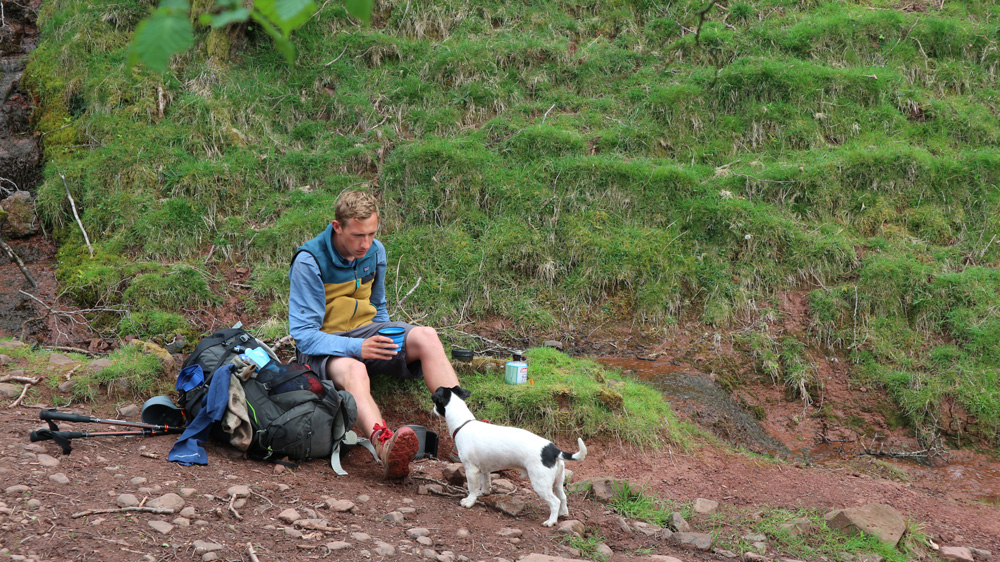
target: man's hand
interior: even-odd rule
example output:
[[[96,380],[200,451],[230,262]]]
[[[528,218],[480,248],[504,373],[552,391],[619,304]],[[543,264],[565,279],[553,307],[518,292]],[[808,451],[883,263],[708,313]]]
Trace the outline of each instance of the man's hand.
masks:
[[[371,359],[388,360],[393,358],[398,352],[397,346],[392,339],[386,336],[374,335],[364,340],[362,344],[361,355],[363,359]]]

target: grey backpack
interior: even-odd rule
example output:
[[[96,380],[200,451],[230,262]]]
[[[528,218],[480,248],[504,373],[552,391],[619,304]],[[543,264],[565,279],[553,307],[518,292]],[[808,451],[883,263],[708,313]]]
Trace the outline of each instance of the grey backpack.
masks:
[[[320,381],[320,388],[312,388],[316,382],[315,375],[306,365],[270,363],[266,378],[261,371],[243,384],[253,434],[252,441],[247,451],[249,458],[273,461],[286,457],[295,462],[330,456],[337,451],[357,419],[357,407],[353,396],[348,392],[336,389],[331,381]]]

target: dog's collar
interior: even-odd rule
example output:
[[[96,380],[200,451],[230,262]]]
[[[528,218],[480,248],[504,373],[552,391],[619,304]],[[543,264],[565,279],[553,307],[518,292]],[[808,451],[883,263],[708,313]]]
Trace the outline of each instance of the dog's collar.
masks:
[[[452,439],[454,440],[460,430],[464,427],[469,423],[473,421],[477,421],[474,419],[469,419],[456,428],[452,434]]]

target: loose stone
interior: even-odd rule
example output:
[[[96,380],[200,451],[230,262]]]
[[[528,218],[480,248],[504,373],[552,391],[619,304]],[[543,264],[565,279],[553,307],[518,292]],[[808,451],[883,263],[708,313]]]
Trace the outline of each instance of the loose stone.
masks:
[[[158,532],[162,534],[168,534],[173,530],[174,526],[168,522],[160,520],[153,520],[148,522],[149,526]]]
[[[61,473],[56,473],[49,476],[49,480],[57,484],[64,485],[71,483],[69,479],[65,474]]]

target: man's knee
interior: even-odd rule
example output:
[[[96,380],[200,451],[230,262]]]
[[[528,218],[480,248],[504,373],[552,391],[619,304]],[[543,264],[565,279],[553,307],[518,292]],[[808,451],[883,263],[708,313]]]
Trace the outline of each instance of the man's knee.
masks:
[[[411,345],[422,350],[435,346],[441,346],[440,340],[436,330],[430,327],[420,326],[411,329],[407,337],[407,345]]]
[[[368,376],[367,369],[364,363],[354,358],[340,357],[342,358],[330,358],[326,365],[326,372],[328,377],[339,385],[347,387],[355,387],[359,384],[368,384]]]

